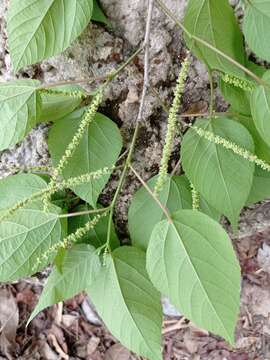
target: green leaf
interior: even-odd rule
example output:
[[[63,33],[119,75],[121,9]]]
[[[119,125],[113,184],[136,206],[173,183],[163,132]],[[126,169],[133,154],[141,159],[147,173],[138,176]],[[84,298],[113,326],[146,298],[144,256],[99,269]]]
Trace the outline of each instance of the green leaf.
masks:
[[[211,206],[229,219],[234,229],[237,230],[237,223],[241,208],[244,206],[249,195],[252,184],[254,168],[254,164],[235,154],[230,150],[225,149],[222,145],[218,145],[201,137],[191,128],[185,135],[182,144],[182,163],[186,174],[197,189]],[[201,128],[211,132],[248,150],[253,153],[254,151],[254,146],[252,138],[247,130],[240,124],[233,120],[225,118],[217,118],[219,119],[202,120],[198,120],[195,125]]]
[[[129,209],[128,218],[128,225],[133,245],[146,249],[148,245],[151,234],[154,227],[158,222],[165,218],[163,211],[144,187],[141,187],[134,196]],[[170,212],[173,212],[179,209],[186,208],[192,208],[192,201],[189,181],[183,176],[172,176],[174,177],[169,177],[159,195],[159,199],[163,205],[167,207]],[[158,175],[148,180],[147,184],[152,191],[154,189]]]
[[[83,243],[88,243],[92,245],[96,248],[98,248],[105,244],[107,239],[107,234],[109,214],[100,219],[93,229],[90,230],[87,235],[86,235],[79,240]],[[68,225],[69,233],[75,232],[77,228],[82,227],[89,221],[94,218],[95,214],[88,214],[86,215],[76,216],[69,218]],[[119,247],[120,243],[115,231],[114,225],[112,225],[111,234],[111,248],[114,249]],[[74,212],[86,211],[90,209],[90,207],[86,205],[81,205],[74,209]],[[101,208],[101,206],[98,207]]]
[[[257,130],[261,137],[268,146],[270,146],[270,124],[269,120],[270,114],[270,93],[269,89],[263,86],[259,86],[252,92],[251,101],[251,106],[252,116]]]
[[[243,30],[246,41],[251,50],[258,56],[265,60],[270,61],[270,50],[269,46],[270,28],[270,2],[263,0],[249,0],[246,5],[246,9],[243,24]]]
[[[239,121],[242,125],[246,127],[249,132],[252,136],[255,146],[255,154],[260,158],[268,162],[270,162],[270,147],[265,143],[260,135],[257,130],[253,120],[252,117],[237,115],[235,118],[235,120]]]
[[[137,248],[124,246],[117,249],[110,255],[106,258],[106,265],[100,267],[100,271],[94,283],[90,284],[88,291],[89,295],[101,317],[112,334],[125,346],[132,351],[151,360],[161,360],[161,339],[162,311],[160,301],[160,294],[155,290],[148,277],[145,267],[145,256],[144,252]]]
[[[230,104],[236,112],[239,112],[240,114],[249,115],[251,114],[250,103],[250,93],[246,91],[245,92],[242,88],[236,87],[234,85],[224,82],[221,78],[219,82],[219,87],[221,91],[222,95],[226,101],[230,103]]]
[[[84,244],[74,245],[70,250],[65,252],[64,257],[62,261],[61,272],[55,267],[48,278],[38,303],[27,323],[30,323],[35,316],[45,308],[57,303],[71,298],[86,289],[89,284],[94,280],[96,271],[98,270],[98,266],[99,258],[95,250],[92,246]]]
[[[40,177],[36,175],[30,174],[18,174],[16,175],[9,176],[0,180],[0,210],[5,210],[12,207],[17,203],[28,198],[35,193],[41,191],[47,187],[47,183]]]
[[[97,112],[94,119],[90,124],[75,152],[64,169],[63,174],[65,179],[95,171],[107,167],[114,165],[118,158],[122,147],[122,142],[121,135],[117,126],[107,117]],[[56,167],[66,148],[72,139],[78,128],[85,111],[85,109],[81,109],[74,112],[66,117],[59,120],[55,123],[49,133],[49,139],[48,144],[53,163]],[[105,175],[100,178],[84,184],[71,188],[74,192],[93,207],[96,207],[96,203],[99,195],[109,179],[109,175]]]
[[[93,7],[92,20],[95,21],[103,23],[108,26],[110,26],[110,24],[108,20],[104,14],[104,13],[100,7],[97,0],[93,0]]]
[[[213,219],[218,222],[220,219],[221,215],[217,210],[207,203],[207,202],[199,193],[200,203],[200,208],[199,210]]]
[[[22,68],[63,52],[82,32],[88,24],[91,18],[93,6],[93,0],[12,0],[8,11],[7,26],[10,52],[14,71],[17,71]]]
[[[240,268],[229,237],[221,226],[209,217],[197,211],[181,210],[173,214],[172,223],[164,220],[155,226],[151,237],[147,254],[147,270],[153,283],[164,295],[168,296],[170,300],[182,314],[198,326],[223,337],[230,343],[234,344],[234,331],[239,310],[240,296]]]
[[[234,13],[227,0],[190,0],[188,4],[184,21],[184,25],[191,35],[196,36],[200,38],[224,53],[240,63],[244,65],[245,57],[242,34],[235,18]],[[212,50],[201,44],[192,40],[185,34],[185,41],[190,49],[199,59],[204,61],[211,69],[220,71],[242,77],[244,77],[243,71],[221,56]]]
[[[41,114],[39,120],[39,122],[55,121],[67,115],[72,112],[81,104],[82,98],[69,96],[63,92],[83,91],[79,86],[61,86],[63,87],[54,88],[54,91],[59,92],[59,94],[41,93],[42,107]]]
[[[259,65],[249,60],[247,60],[245,66],[259,77],[263,77],[267,70],[263,65]],[[254,81],[255,84],[255,81],[253,79],[249,79],[250,81]]]
[[[39,81],[35,80],[19,80],[5,83],[0,85],[0,122],[1,126],[0,141],[0,151],[13,146],[23,139],[37,123],[41,108],[41,98],[36,90],[39,85]]]
[[[246,205],[250,205],[266,199],[270,198],[270,173],[266,171],[261,169],[260,167],[256,166],[253,181],[252,187],[250,191],[249,197],[248,197]]]
[[[39,202],[35,202],[27,207],[18,210],[10,217],[0,222],[0,281],[4,282],[9,281],[16,280],[23,277],[31,275],[47,266],[53,259],[54,255],[50,253],[46,259],[41,256],[52,246],[61,240],[61,224],[58,217],[60,209],[51,205],[49,212],[43,212],[43,204]],[[36,262],[38,258],[42,259],[40,263]]]

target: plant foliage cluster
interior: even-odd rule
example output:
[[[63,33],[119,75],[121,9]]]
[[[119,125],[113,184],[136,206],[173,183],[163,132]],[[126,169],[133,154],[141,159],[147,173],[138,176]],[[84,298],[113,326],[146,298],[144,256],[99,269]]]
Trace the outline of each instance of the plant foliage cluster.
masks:
[[[181,313],[196,325],[223,337],[230,343],[234,344],[234,332],[239,310],[240,294],[240,268],[229,237],[218,221],[224,215],[236,232],[240,211],[245,206],[270,197],[270,71],[249,61],[246,54],[244,40],[253,52],[263,60],[270,61],[270,3],[262,0],[244,0],[243,34],[228,0],[189,0],[183,23],[159,0],[155,3],[182,29],[186,43],[193,54],[207,65],[211,90],[209,114],[196,120],[185,133],[181,145],[181,165],[184,173],[181,177],[167,171],[176,129],[180,126],[178,112],[189,67],[189,56],[183,63],[175,91],[174,101],[169,112],[167,133],[159,174],[145,183],[132,165],[132,157],[140,124],[136,124],[136,128],[111,205],[105,208],[98,203],[99,196],[115,168],[121,167],[118,162],[122,149],[121,133],[115,123],[97,111],[102,99],[104,89],[140,51],[131,56],[120,68],[105,76],[104,81],[93,94],[87,94],[78,86],[69,85],[54,87],[31,79],[13,81],[0,85],[0,116],[1,122],[0,151],[18,144],[39,122],[52,121],[48,142],[53,167],[31,169],[0,180],[0,281],[6,282],[29,276],[53,263],[53,268],[37,306],[29,321],[46,307],[69,298],[84,290],[89,294],[99,314],[113,335],[132,351],[153,360],[161,359],[161,333],[162,321],[161,294],[166,295]],[[11,0],[8,15],[8,33],[9,47],[14,71],[62,52],[81,34],[91,19],[109,24],[95,0]],[[112,221],[115,205],[128,171],[133,171],[143,185],[134,196],[128,213],[128,223],[132,246],[121,246]],[[214,111],[213,71],[219,77],[219,89],[231,106],[227,113],[219,114]]]

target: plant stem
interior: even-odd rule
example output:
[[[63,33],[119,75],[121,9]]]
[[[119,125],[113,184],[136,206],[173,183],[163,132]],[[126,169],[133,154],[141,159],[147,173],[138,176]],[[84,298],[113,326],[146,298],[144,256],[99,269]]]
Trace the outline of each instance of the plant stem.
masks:
[[[39,85],[38,89],[48,89],[52,88],[57,87],[68,85],[85,84],[90,84],[96,81],[103,81],[107,79],[110,74],[106,74],[106,75],[99,76],[86,79],[67,80],[66,80],[55,82]]]
[[[171,173],[171,177],[173,177],[176,173],[177,169],[179,168],[181,163],[181,159],[179,159],[172,171]]]
[[[194,117],[209,117],[211,116],[210,112],[205,112],[207,113],[184,113],[179,116],[185,118]],[[232,112],[213,112],[213,116],[221,117],[224,116],[228,116],[230,117],[239,115],[239,114]]]
[[[134,52],[123,64],[119,66],[119,68],[115,70],[111,73],[108,76],[109,82],[113,80],[114,78],[118,76],[121,71],[133,61],[135,57],[139,55],[139,54],[144,48],[144,44]]]
[[[95,209],[83,211],[81,211],[73,213],[62,214],[57,217],[59,218],[67,218],[79,216],[91,214],[95,214],[105,212],[109,210],[111,206],[110,206],[103,208],[99,209]]]
[[[149,187],[146,183],[132,166],[131,164],[130,167],[130,168],[134,174],[145,188],[152,197],[156,202],[162,210],[169,222],[170,223],[172,223],[172,220],[170,215],[168,211],[164,205],[162,204],[158,198]]]
[[[203,45],[213,51],[217,54],[229,61],[230,63],[234,65],[240,69],[252,78],[258,83],[264,86],[269,87],[269,84],[268,84],[251,71],[241,64],[229,56],[206,41],[200,38],[195,35],[192,35],[186,28],[170,10],[163,2],[162,0],[155,0],[163,12],[170,18],[175,22],[175,24],[183,30],[189,38]]]
[[[130,163],[135,146],[139,128],[139,122],[137,122],[136,125],[133,136],[131,144],[125,164],[116,190],[112,201],[110,206],[109,215],[108,225],[107,234],[107,239],[106,246],[110,251],[110,241],[111,231],[113,219],[113,213],[116,203],[118,197],[123,185],[126,174],[130,165]]]
[[[73,80],[61,81],[48,84],[43,84],[37,89],[46,89],[67,85],[86,84],[90,84],[97,81],[103,81],[107,80],[107,82],[111,82],[124,68],[130,64],[139,53],[143,50],[144,46],[145,45],[143,45],[132,54],[124,63],[119,66],[119,68],[105,75],[93,77],[88,79],[81,79]]]
[[[146,27],[144,40],[143,47],[141,47],[145,49],[144,62],[144,78],[143,89],[138,113],[136,121],[136,125],[127,157],[118,185],[111,204],[111,208],[109,212],[109,216],[107,234],[107,238],[105,252],[107,248],[111,252],[110,245],[111,229],[113,221],[113,213],[116,203],[119,194],[122,188],[125,178],[127,172],[129,168],[139,130],[139,126],[141,121],[144,107],[146,94],[149,86],[149,45],[151,25],[153,6],[154,0],[149,0],[148,7],[148,11],[146,23]],[[117,70],[121,71],[122,69]]]
[[[209,116],[211,117],[213,116],[214,108],[214,92],[213,77],[212,70],[208,67],[207,66],[208,71],[210,87],[210,94],[209,111]]]

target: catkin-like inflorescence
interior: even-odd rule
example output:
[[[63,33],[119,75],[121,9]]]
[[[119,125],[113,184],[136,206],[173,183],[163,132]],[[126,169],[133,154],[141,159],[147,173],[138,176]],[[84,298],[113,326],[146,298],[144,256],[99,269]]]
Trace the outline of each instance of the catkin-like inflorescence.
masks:
[[[200,199],[198,191],[197,191],[192,183],[190,183],[192,199],[192,209],[194,210],[198,210],[200,206]]]
[[[259,158],[254,154],[247,150],[234,143],[223,138],[207,130],[205,130],[196,126],[192,126],[191,129],[195,131],[200,137],[204,138],[209,141],[222,146],[227,149],[232,151],[236,154],[249,161],[256,164],[264,170],[270,172],[270,165],[263,160]]]
[[[162,189],[167,179],[168,167],[169,160],[172,152],[174,138],[176,130],[177,118],[177,113],[181,104],[182,95],[184,91],[185,82],[187,77],[190,63],[188,55],[182,64],[181,70],[178,78],[175,90],[173,102],[169,112],[167,130],[160,167],[158,179],[155,187],[154,192],[157,195]]]
[[[252,91],[255,87],[255,86],[251,81],[243,79],[241,79],[235,76],[227,74],[222,75],[222,79],[223,81],[236,87],[238,87],[244,90],[245,91]]]
[[[5,220],[15,213],[18,210],[24,207],[31,202],[34,201],[52,191],[52,189],[48,187],[48,188],[45,189],[40,191],[33,194],[29,197],[18,202],[13,206],[5,211],[0,217],[0,222]]]
[[[86,96],[84,92],[78,90],[76,91],[70,91],[60,90],[60,91],[52,89],[47,89],[45,88],[38,91],[42,94],[45,94],[59,96],[66,96],[79,99],[83,99],[82,100],[86,98]]]
[[[94,172],[93,172],[75,177],[69,179],[60,183],[61,187],[69,188],[72,187],[79,185],[83,183],[89,182],[89,181],[98,179],[102,177],[111,173],[115,168],[115,166],[110,166],[112,167],[105,167]]]
[[[82,120],[76,133],[67,147],[54,172],[51,179],[50,186],[56,183],[58,177],[61,173],[69,159],[71,158],[73,154],[80,142],[86,130],[91,122],[92,122],[100,104],[102,102],[103,94],[102,88],[95,96],[89,108],[84,115]],[[50,194],[46,194],[43,200],[44,207],[44,211],[47,211],[48,209],[50,198]]]
[[[61,241],[57,243],[52,246],[40,257],[38,257],[34,267],[33,266],[33,271],[39,267],[39,265],[49,258],[52,253],[56,253],[57,252],[61,249],[66,249],[76,243],[92,229],[95,227],[102,217],[106,216],[108,212],[105,211],[105,212],[101,214],[97,214],[93,219],[87,222],[84,226],[77,229],[74,233],[70,234]]]
[[[33,194],[29,197],[18,202],[12,207],[6,210],[0,217],[0,222],[11,216],[15,212],[19,209],[24,207],[31,202],[39,199],[45,196],[51,196],[56,192],[61,190],[82,184],[99,178],[105,175],[109,174],[114,170],[115,166],[105,167],[94,172],[89,173],[68,179],[58,183],[54,183],[50,185],[46,188],[40,191]],[[48,205],[49,206],[50,202]]]
[[[76,133],[66,149],[65,152],[59,162],[54,175],[53,178],[56,182],[58,176],[62,171],[67,162],[72,156],[75,150],[79,144],[85,132],[85,131],[89,125],[93,120],[96,113],[100,104],[102,101],[103,95],[102,91],[99,91],[94,98],[89,108],[84,115],[82,120]]]

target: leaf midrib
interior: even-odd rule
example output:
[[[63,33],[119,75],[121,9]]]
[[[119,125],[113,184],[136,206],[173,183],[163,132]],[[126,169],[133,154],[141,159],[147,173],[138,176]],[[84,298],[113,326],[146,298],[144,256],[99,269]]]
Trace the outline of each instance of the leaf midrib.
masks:
[[[21,55],[19,59],[17,61],[17,67],[20,66],[22,58],[23,58],[27,48],[29,47],[29,45],[33,39],[36,35],[36,34],[43,22],[46,17],[51,9],[55,2],[55,0],[51,0],[51,2],[46,11],[43,15],[44,16],[40,16],[40,21],[39,21],[37,26],[35,30],[33,31],[31,36],[30,36],[29,40],[25,45],[24,49],[21,53]],[[31,20],[30,18],[29,22]]]
[[[228,337],[230,340],[231,338],[230,334],[228,334],[227,330],[224,325],[211,301],[207,292],[200,280],[200,278],[188,252],[175,225],[175,223],[177,223],[181,226],[180,227],[183,225],[193,230],[194,229],[184,224],[177,222],[179,221],[174,220],[174,221],[168,228],[169,230],[170,226],[172,226],[177,235],[184,250],[187,258],[190,264],[190,265],[194,272],[196,276],[197,280],[200,285],[200,286],[205,294],[206,297],[217,318]],[[167,230],[166,239],[167,239],[168,232]]]
[[[113,267],[114,273],[115,278],[118,285],[119,291],[120,291],[123,302],[127,310],[130,317],[141,337],[143,342],[150,351],[152,353],[154,352],[149,344],[148,345],[147,338],[145,338],[140,328],[137,324],[137,323],[132,314],[127,303],[126,303],[121,286],[119,281],[115,263],[115,260],[112,255],[111,261],[112,260]]]

